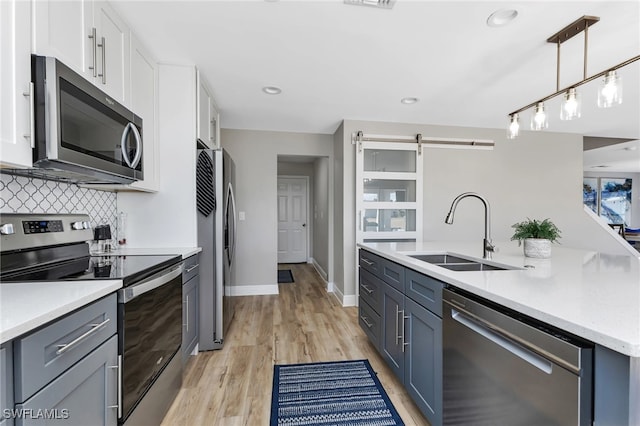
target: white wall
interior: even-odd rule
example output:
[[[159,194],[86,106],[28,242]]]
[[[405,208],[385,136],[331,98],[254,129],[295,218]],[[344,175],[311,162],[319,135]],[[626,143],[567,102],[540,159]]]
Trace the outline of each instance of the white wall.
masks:
[[[640,173],[603,172],[598,172],[584,171],[584,177],[619,178],[628,178],[632,179],[632,193],[631,216],[629,227],[634,228],[640,228]]]
[[[553,220],[562,231],[561,245],[569,247],[577,247],[627,255],[627,251],[613,238],[584,213],[582,202],[582,137],[578,135],[547,132],[540,133],[525,131],[516,140],[507,140],[505,130],[394,123],[369,122],[345,120],[336,136],[336,154],[340,144],[339,137],[342,132],[342,152],[343,182],[335,186],[343,188],[342,201],[344,230],[342,243],[343,257],[342,272],[335,271],[336,285],[347,295],[355,294],[355,246],[355,145],[351,145],[351,135],[360,130],[369,134],[414,135],[420,132],[423,136],[439,137],[493,139],[496,147],[491,151],[427,148],[423,149],[424,174],[424,240],[478,240],[478,255],[482,255],[484,211],[480,202],[474,199],[463,200],[458,207],[453,225],[445,225],[444,219],[455,196],[466,191],[478,192],[490,201],[492,213],[493,240],[505,244],[518,244],[509,240],[513,232],[511,225],[528,217]]]
[[[333,158],[333,139],[331,135],[310,134],[264,131],[221,129],[221,143],[234,160],[236,167],[236,184],[237,210],[245,212],[246,220],[238,222],[238,229],[236,282],[238,286],[273,286],[277,281],[277,155],[300,155],[319,156]]]
[[[197,247],[197,235],[195,193],[196,130],[196,72],[194,66],[168,65],[159,65],[158,160],[160,183],[158,193],[119,192],[117,198],[118,210],[128,213],[127,236],[127,247]]]

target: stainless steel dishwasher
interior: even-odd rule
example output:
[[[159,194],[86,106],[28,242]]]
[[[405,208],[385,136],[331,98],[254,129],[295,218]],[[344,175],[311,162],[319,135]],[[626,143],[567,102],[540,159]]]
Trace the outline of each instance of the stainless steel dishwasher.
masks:
[[[592,367],[593,345],[589,342],[566,334],[518,313],[455,289],[444,289],[443,294],[443,423],[447,425],[536,425],[590,425],[592,421]]]

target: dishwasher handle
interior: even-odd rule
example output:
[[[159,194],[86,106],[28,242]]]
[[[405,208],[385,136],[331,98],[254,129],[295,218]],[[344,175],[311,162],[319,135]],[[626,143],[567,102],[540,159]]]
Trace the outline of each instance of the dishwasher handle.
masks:
[[[476,333],[479,334],[535,367],[547,374],[552,374],[553,369],[553,365],[550,361],[525,347],[474,319],[457,310],[452,307],[451,312],[452,319]]]

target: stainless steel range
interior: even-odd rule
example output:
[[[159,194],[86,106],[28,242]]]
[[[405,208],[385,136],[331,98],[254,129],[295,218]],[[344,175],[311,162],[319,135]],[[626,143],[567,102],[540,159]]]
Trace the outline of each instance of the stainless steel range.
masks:
[[[119,423],[128,425],[159,424],[181,385],[182,365],[179,353],[182,335],[182,264],[180,256],[109,255],[91,256],[87,242],[93,238],[89,217],[85,215],[67,214],[2,214],[0,227],[1,243],[0,282],[30,282],[107,279],[123,281],[123,287],[118,293],[118,348],[119,370],[118,415]]]

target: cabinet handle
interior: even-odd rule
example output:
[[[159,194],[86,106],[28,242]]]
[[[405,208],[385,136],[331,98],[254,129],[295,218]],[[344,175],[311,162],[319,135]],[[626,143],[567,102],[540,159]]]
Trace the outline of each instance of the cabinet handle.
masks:
[[[186,331],[188,334],[189,330],[189,297],[187,293],[186,300],[186,317],[185,315],[186,321]]]
[[[361,288],[362,287],[366,290],[369,295],[375,292],[373,291],[375,290],[371,290],[366,284],[361,284]]]
[[[372,328],[373,326],[374,325],[368,322],[366,317],[362,315],[360,317],[361,319],[365,324],[368,328]]]
[[[57,355],[60,355],[69,350],[78,344],[83,340],[87,338],[96,332],[111,320],[108,318],[101,323],[97,324],[91,324],[91,329],[69,343],[68,344],[58,345],[58,349],[56,352]]]
[[[409,318],[408,316],[405,316],[405,312],[403,309],[401,312],[400,310],[402,317],[402,351],[404,354],[405,350],[405,346],[407,346],[410,344],[407,342],[405,342],[405,320]]]
[[[395,325],[396,344],[397,346],[398,342],[398,341],[401,337],[399,334],[399,329],[398,318],[401,311],[400,312],[399,307],[400,306],[396,305]]]
[[[362,213],[361,209],[358,213],[358,230],[361,231],[362,229]]]
[[[25,138],[30,140],[30,145],[33,149],[35,145],[35,104],[33,96],[34,96],[34,83],[30,81],[29,86],[29,92],[23,92],[23,96],[29,99],[30,126],[30,134],[23,135]]]
[[[120,373],[121,361],[121,356],[118,356],[118,364],[114,366],[109,366],[108,368],[116,371],[116,379],[117,383],[116,390],[116,400],[115,404],[107,407],[113,409],[118,409],[118,418],[120,415],[120,403],[121,381]]]
[[[97,75],[102,78],[102,83],[106,85],[106,44],[105,37],[101,37],[101,43],[96,44],[99,48],[100,46],[102,50],[102,72]]]
[[[93,26],[91,34],[87,37],[91,39],[92,39],[92,65],[88,67],[89,69],[93,70],[93,77],[95,78],[97,75],[97,43],[96,28],[94,27]]]
[[[185,273],[188,273],[195,269],[199,267],[199,264],[196,264],[190,267],[185,270]]]
[[[374,264],[374,262],[370,261],[365,258],[362,258],[361,256],[360,260],[368,266],[373,266]]]

